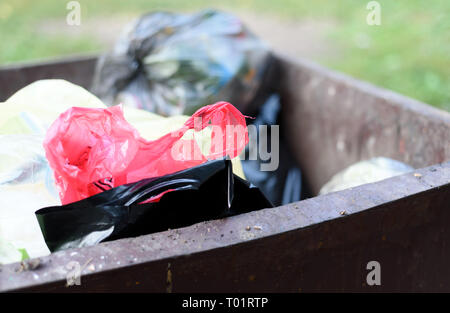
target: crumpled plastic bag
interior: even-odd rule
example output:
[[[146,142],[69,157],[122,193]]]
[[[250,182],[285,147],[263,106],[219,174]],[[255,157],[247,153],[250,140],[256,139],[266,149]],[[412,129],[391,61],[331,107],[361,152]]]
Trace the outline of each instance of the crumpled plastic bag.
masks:
[[[20,261],[23,257],[18,249],[22,249],[32,256],[40,256],[49,253],[37,223],[34,216],[36,209],[44,205],[56,205],[60,203],[56,189],[53,183],[53,176],[47,162],[42,144],[43,137],[39,135],[0,135],[0,251],[3,251],[3,256],[0,256],[0,264],[9,261]],[[10,247],[15,247],[15,250]]]
[[[101,101],[83,88],[63,80],[56,79],[37,81],[19,90],[4,102],[0,104],[0,263],[8,263],[21,261],[26,253],[31,257],[47,256],[50,252],[46,245],[38,223],[34,214],[37,209],[44,206],[60,205],[60,200],[53,179],[53,174],[48,164],[42,144],[46,130],[59,114],[65,110],[75,105],[82,107],[105,107]]]
[[[358,186],[383,180],[395,176],[408,173],[414,170],[414,168],[399,161],[384,157],[377,157],[371,159],[358,162],[350,166],[336,174],[320,189],[319,194],[324,194]]]
[[[163,12],[157,12],[146,14],[128,26],[116,43],[113,51],[102,56],[98,61],[91,90],[108,105],[121,104],[151,111],[166,116],[181,114],[191,114],[204,105],[224,100],[230,102],[243,111],[255,95],[270,61],[270,52],[266,45],[249,31],[237,17],[227,13],[211,10],[207,10],[192,14],[186,14]]]
[[[255,186],[233,174],[232,169],[232,163],[228,160],[213,160],[185,170],[159,177],[143,179],[138,182],[122,185],[79,201],[62,206],[47,207],[37,211],[36,216],[45,238],[46,243],[51,251],[94,245],[101,242],[124,238],[134,237],[147,234],[191,225],[198,222],[230,216],[273,206]]]
[[[19,90],[9,98],[4,103],[0,103],[0,134],[34,134],[38,133],[45,134],[46,130],[61,113],[73,106],[97,108],[106,107],[99,99],[83,88],[61,79],[49,79],[34,82]]]
[[[141,137],[136,129],[125,120],[121,107],[116,106],[105,109],[82,108],[74,107],[61,114],[48,130],[44,142],[44,146],[49,163],[54,172],[56,184],[58,187],[62,204],[78,201],[114,187],[148,178],[161,176],[201,164],[210,159],[226,157],[233,158],[237,157],[248,143],[248,135],[244,116],[232,104],[225,102],[219,102],[212,105],[204,106],[189,118],[180,129],[169,133],[156,140],[148,141]],[[209,127],[220,127],[211,132],[211,140],[208,153],[204,155],[195,138],[182,139],[189,130],[200,131]],[[234,126],[237,132],[231,134],[228,130],[229,126]]]

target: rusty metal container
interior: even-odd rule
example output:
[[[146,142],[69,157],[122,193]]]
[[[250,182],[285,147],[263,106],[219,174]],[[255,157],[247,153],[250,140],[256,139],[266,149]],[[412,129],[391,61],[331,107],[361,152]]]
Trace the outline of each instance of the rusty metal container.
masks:
[[[300,59],[292,59],[278,54],[267,78],[265,90],[280,92],[283,122],[281,127],[312,194],[317,194],[320,187],[336,173],[352,163],[375,156],[385,156],[405,162],[417,168],[416,172],[286,205],[139,237],[119,240],[79,249],[61,251],[40,259],[39,266],[33,270],[24,270],[19,263],[0,266],[0,291],[34,291],[67,292],[75,291],[152,292],[246,292],[389,291],[450,291],[450,224],[450,148],[450,114],[419,102],[332,71]],[[62,78],[88,88],[95,66],[95,56],[28,65],[3,67],[0,71],[0,102],[20,88],[38,79]],[[66,287],[67,264],[72,261],[90,265],[82,269],[81,286]],[[366,282],[368,261],[378,261],[381,267],[381,285],[369,286]]]

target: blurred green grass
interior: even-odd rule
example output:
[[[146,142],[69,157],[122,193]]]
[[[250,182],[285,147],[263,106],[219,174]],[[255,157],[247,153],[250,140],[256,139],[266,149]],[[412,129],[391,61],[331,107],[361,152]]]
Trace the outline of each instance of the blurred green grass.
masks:
[[[130,14],[136,15],[152,10],[194,11],[201,8],[212,7],[233,11],[241,10],[262,13],[295,21],[303,19],[329,19],[336,23],[336,27],[326,37],[336,49],[330,52],[328,57],[318,56],[314,60],[329,67],[420,100],[440,108],[450,111],[450,0],[416,0],[402,1],[380,0],[382,17],[380,26],[368,26],[365,19],[369,11],[365,8],[368,1],[352,0],[318,0],[314,1],[292,0],[273,1],[269,0],[212,1],[198,0],[187,1],[183,0],[132,0],[128,1],[110,0],[79,0],[81,7],[82,21],[87,20],[95,21],[96,17]],[[68,12],[66,8],[67,1],[55,0],[0,0],[0,37],[2,41],[0,52],[0,64],[49,58],[63,55],[103,51],[107,47],[95,37],[88,34],[81,36],[64,36],[59,33],[48,35],[36,28],[43,19],[65,19]]]

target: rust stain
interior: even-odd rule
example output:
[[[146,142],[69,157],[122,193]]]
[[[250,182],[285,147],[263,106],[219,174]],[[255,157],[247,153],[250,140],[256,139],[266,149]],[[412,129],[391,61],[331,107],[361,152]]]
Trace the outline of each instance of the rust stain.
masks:
[[[167,277],[166,292],[168,293],[172,293],[172,273],[170,268],[172,264],[168,263],[167,272]]]

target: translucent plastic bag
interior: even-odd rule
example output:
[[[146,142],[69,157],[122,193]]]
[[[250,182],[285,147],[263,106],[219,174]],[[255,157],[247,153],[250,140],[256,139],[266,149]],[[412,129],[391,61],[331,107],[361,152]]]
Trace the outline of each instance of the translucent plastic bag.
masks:
[[[117,106],[104,109],[74,107],[61,114],[48,130],[44,142],[44,146],[49,163],[54,172],[56,184],[59,189],[62,204],[78,201],[114,187],[148,178],[161,176],[202,164],[208,160],[226,156],[232,159],[238,156],[248,143],[248,135],[244,116],[232,104],[225,102],[219,102],[212,105],[205,106],[192,115],[179,130],[171,132],[156,140],[148,141],[141,137],[136,129],[125,120],[121,107]],[[184,139],[183,136],[189,131],[199,131],[210,127],[216,129],[211,132],[211,141],[208,153],[205,155],[195,139]],[[235,132],[229,133],[232,128]]]
[[[44,241],[34,213],[40,207],[61,204],[55,187],[51,170],[45,156],[44,150],[42,146],[43,136],[37,135],[18,135],[0,135],[0,256],[0,263],[11,261],[20,261],[22,257],[18,249],[10,249],[14,247],[23,249],[32,257],[45,255],[49,253]]]
[[[270,54],[266,45],[249,31],[237,17],[223,12],[208,10],[193,14],[184,14],[164,12],[156,12],[145,15],[138,19],[117,41],[113,51],[101,57],[98,62],[93,83],[92,91],[108,105],[121,103],[167,116],[182,114],[191,114],[201,106],[223,100],[230,102],[242,110],[253,99],[260,85],[270,59]]]
[[[365,184],[380,181],[395,176],[408,173],[414,170],[414,168],[406,164],[399,161],[384,157],[377,157],[371,159],[358,162],[348,167],[336,174],[320,189],[319,194],[325,194],[350,188]]]

